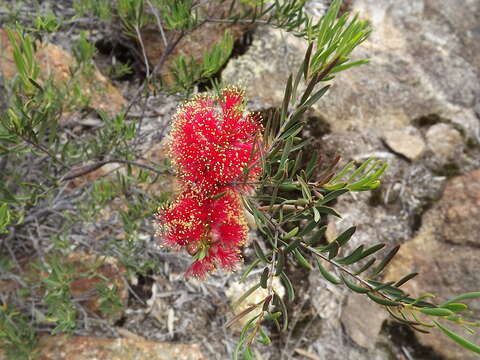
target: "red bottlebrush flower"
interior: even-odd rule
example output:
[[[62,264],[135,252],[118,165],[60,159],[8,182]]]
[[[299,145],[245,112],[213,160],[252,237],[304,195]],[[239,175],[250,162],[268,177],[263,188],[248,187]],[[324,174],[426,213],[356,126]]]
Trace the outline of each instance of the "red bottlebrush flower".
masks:
[[[200,202],[195,197],[190,191],[182,194],[175,202],[165,209],[161,209],[158,214],[162,222],[161,226],[165,244],[172,246],[184,246],[199,241],[204,232],[205,223],[207,216]]]
[[[244,115],[244,92],[235,87],[224,89],[218,98],[202,95],[183,105],[175,116],[170,137],[169,153],[180,180],[181,192],[176,201],[168,207],[159,211],[161,233],[166,245],[185,248],[195,260],[186,272],[187,276],[203,277],[216,268],[232,270],[241,259],[240,248],[245,242],[248,230],[244,216],[239,193],[249,185],[243,185],[244,181],[254,181],[260,171],[259,160],[261,128],[259,116],[249,113]]]
[[[195,277],[199,278],[203,278],[207,275],[206,274],[214,270],[215,268],[212,257],[210,256],[205,256],[204,258],[199,260],[195,260],[186,271],[185,276],[188,277],[192,276]]]
[[[227,191],[223,196],[212,201],[209,207],[209,224],[212,242],[217,243],[222,243],[224,247],[238,247],[244,244],[247,234],[248,228],[245,221],[242,207],[240,201],[239,196],[232,191]]]
[[[242,181],[241,176],[245,168],[256,162],[258,158],[259,148],[254,149],[255,145],[259,143],[259,137],[261,130],[261,126],[256,116],[252,114],[243,115],[243,102],[244,93],[236,88],[227,88],[219,99],[215,99],[205,96],[200,96],[181,107],[173,121],[170,143],[170,155],[178,173],[184,182],[194,184],[203,191],[207,191],[211,188],[228,185],[229,183]],[[251,153],[256,149],[256,154]]]
[[[194,261],[186,272],[186,277],[193,276],[199,278],[203,278],[217,267],[227,270],[233,270],[238,263],[240,262],[241,258],[239,249],[226,249],[218,244],[213,244],[206,250],[206,255]]]

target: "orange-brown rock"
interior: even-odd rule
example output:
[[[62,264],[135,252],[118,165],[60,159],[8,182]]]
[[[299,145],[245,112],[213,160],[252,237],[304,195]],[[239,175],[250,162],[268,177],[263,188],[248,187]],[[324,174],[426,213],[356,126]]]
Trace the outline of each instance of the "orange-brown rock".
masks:
[[[144,339],[140,337],[130,338],[119,338],[113,339],[77,336],[58,335],[60,336],[45,336],[41,337],[37,347],[38,353],[37,360],[133,360],[204,360],[206,359],[202,354],[198,345],[180,344],[173,344],[150,341]],[[0,350],[0,360],[6,360],[6,359]]]

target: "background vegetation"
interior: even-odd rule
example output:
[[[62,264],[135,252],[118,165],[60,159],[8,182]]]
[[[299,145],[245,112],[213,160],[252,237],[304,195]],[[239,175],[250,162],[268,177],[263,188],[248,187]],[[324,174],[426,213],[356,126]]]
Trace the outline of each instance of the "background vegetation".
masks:
[[[228,322],[229,327],[260,307],[261,311],[245,323],[233,355],[254,358],[250,345],[256,340],[266,345],[271,342],[270,336],[288,328],[288,309],[295,301],[295,282],[289,278],[290,267],[318,268],[320,277],[366,296],[389,311],[394,318],[415,328],[435,327],[460,345],[479,353],[479,347],[447,329],[444,323],[455,322],[468,329],[478,325],[461,301],[480,296],[476,291],[439,303],[430,302],[430,294],[414,299],[399,288],[417,274],[408,274],[398,281],[382,282],[381,274],[399,248],[388,249],[377,259],[373,258],[386,244],[361,245],[351,251],[341,251],[356,231],[352,226],[327,245],[324,234],[327,216],[340,216],[331,205],[342,194],[376,189],[387,164],[372,158],[360,164],[351,163],[337,169],[338,158],[332,159],[318,172],[318,153],[310,154],[301,135],[307,122],[306,111],[327,93],[335,74],[368,61],[350,59],[350,53],[370,35],[370,24],[346,13],[336,0],[322,18],[316,20],[306,14],[304,1],[211,1],[125,0],[113,1],[75,0],[68,6],[45,10],[40,5],[5,3],[2,12],[2,50],[8,49],[15,69],[13,77],[2,76],[0,104],[0,284],[11,292],[3,294],[0,312],[0,342],[9,358],[34,358],[39,333],[63,333],[119,336],[116,327],[125,322],[124,310],[150,306],[145,288],[157,277],[185,267],[189,257],[160,249],[153,226],[155,210],[172,196],[172,171],[161,142],[168,128],[168,118],[149,125],[143,118],[158,116],[160,96],[174,105],[199,91],[220,89],[218,74],[241,43],[230,25],[241,25],[246,33],[253,26],[277,27],[304,39],[309,46],[300,69],[295,69],[285,85],[283,107],[264,112],[265,123],[263,171],[256,195],[245,199],[245,207],[253,216],[261,236],[252,245],[251,261],[242,278],[254,272],[263,274],[237,303],[259,288],[267,289],[267,295]],[[61,32],[66,33],[73,56],[63,77],[44,70],[39,52]],[[107,103],[119,98],[96,68],[100,52],[110,48],[109,61],[101,70],[112,79],[129,82],[126,100],[119,100],[118,107],[101,107],[96,94],[110,94]],[[221,26],[221,36],[200,50],[185,51],[185,41],[200,29],[210,25]],[[152,30],[159,40],[159,56],[151,56],[149,48]],[[273,280],[279,276],[287,291],[285,299],[274,291]],[[94,38],[100,29],[110,35],[110,44]],[[171,279],[174,286],[184,279]]]

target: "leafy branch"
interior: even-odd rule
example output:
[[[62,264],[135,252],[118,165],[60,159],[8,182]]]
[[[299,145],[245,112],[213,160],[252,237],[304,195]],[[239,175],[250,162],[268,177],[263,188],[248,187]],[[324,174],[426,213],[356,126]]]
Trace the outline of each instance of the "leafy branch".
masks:
[[[272,283],[273,277],[279,277],[285,286],[289,303],[295,299],[295,290],[286,272],[286,264],[291,263],[311,272],[314,268],[308,259],[312,256],[321,275],[332,284],[345,286],[351,291],[364,295],[387,310],[394,319],[424,333],[426,328],[436,327],[453,340],[472,351],[478,351],[478,347],[442,325],[439,320],[447,321],[470,327],[479,326],[479,322],[465,320],[461,313],[468,309],[467,304],[454,302],[480,296],[478,292],[468,293],[439,305],[425,300],[430,296],[412,297],[399,288],[418,274],[409,274],[397,281],[384,282],[377,279],[399,250],[398,245],[377,260],[376,255],[386,244],[376,244],[367,248],[363,244],[343,255],[343,250],[356,231],[355,226],[346,230],[330,243],[325,244],[325,219],[328,215],[342,217],[330,204],[339,197],[349,192],[368,191],[380,186],[380,177],[388,166],[382,160],[370,159],[357,166],[352,161],[336,172],[337,157],[315,182],[314,177],[319,155],[315,151],[310,159],[304,159],[307,143],[300,136],[305,123],[303,114],[328,91],[330,85],[323,85],[317,90],[317,85],[334,78],[336,73],[364,63],[364,60],[350,61],[349,56],[352,50],[367,38],[370,32],[368,23],[359,21],[357,15],[349,21],[345,14],[338,18],[339,1],[334,1],[325,15],[309,34],[313,36],[300,69],[288,78],[282,107],[267,114],[264,135],[265,153],[261,158],[263,172],[257,188],[257,195],[243,199],[246,210],[252,214],[265,240],[264,246],[254,243],[256,259],[243,274],[242,280],[257,267],[264,266],[261,278],[246,294]],[[273,320],[278,329],[287,327],[288,321],[286,303],[277,295],[269,290],[267,297],[272,299],[273,307],[263,307],[262,312],[244,326],[235,355],[247,358],[252,355],[250,347],[264,320],[278,313]],[[306,86],[300,87],[302,78]],[[279,323],[279,319],[283,319],[283,327]],[[328,270],[327,264],[336,271]],[[251,306],[260,307],[261,302]]]

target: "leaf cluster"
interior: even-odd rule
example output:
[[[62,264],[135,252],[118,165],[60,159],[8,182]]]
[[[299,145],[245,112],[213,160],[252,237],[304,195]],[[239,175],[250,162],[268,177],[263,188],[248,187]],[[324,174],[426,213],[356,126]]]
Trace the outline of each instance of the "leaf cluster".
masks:
[[[0,307],[0,345],[5,351],[6,356],[11,359],[30,360],[34,358],[37,341],[36,335],[34,329],[30,326],[28,318],[23,314],[14,309],[7,304],[2,304]]]

